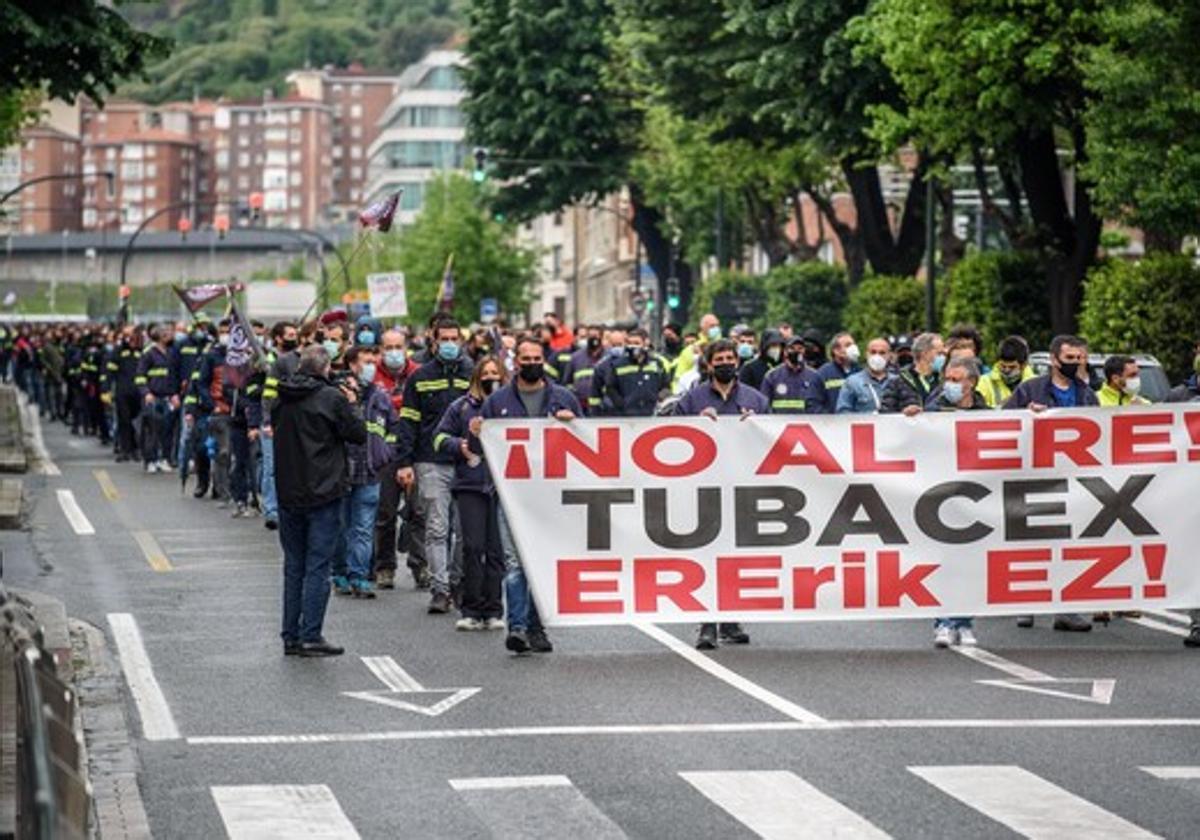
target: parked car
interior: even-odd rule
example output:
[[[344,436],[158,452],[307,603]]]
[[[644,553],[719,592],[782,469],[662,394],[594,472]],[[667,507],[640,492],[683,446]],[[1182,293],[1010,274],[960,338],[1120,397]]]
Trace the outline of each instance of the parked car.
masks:
[[[1170,390],[1170,383],[1159,361],[1154,356],[1138,354],[1130,354],[1138,364],[1141,381],[1140,395],[1153,402],[1161,402],[1165,400]],[[1091,353],[1088,357],[1089,380],[1092,388],[1097,391],[1104,383],[1103,367],[1106,361],[1112,354]],[[1044,375],[1050,371],[1050,357],[1048,352],[1037,352],[1030,355],[1029,364],[1037,375]]]

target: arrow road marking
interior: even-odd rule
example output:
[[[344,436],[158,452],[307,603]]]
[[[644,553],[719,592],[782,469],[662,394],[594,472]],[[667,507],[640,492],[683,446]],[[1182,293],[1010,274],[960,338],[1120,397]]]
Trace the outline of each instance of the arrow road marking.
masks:
[[[341,692],[344,696],[432,717],[440,715],[482,690],[477,687],[441,689],[426,689],[390,656],[377,657],[360,657],[368,669],[386,686],[386,690],[378,690],[354,692]],[[445,698],[432,705],[423,705],[412,695],[432,695],[447,694]],[[411,697],[412,701],[403,698]]]
[[[966,657],[1010,675],[1014,679],[1002,680],[975,680],[980,684],[1006,688],[1079,701],[1110,705],[1115,688],[1115,679],[1057,678],[1011,661],[989,651],[975,647],[956,646],[952,649]],[[1051,686],[1077,685],[1090,686],[1090,694],[1083,695],[1057,689]]]

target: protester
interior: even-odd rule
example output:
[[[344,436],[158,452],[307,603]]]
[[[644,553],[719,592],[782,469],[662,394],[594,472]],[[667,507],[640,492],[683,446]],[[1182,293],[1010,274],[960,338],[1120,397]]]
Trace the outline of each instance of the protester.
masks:
[[[179,391],[180,385],[176,362],[168,349],[173,338],[164,324],[151,329],[150,337],[153,343],[140,358],[135,380],[142,402],[142,452],[145,471],[149,473],[168,470],[171,447],[174,412],[180,407]]]
[[[653,416],[660,401],[670,392],[671,378],[666,362],[659,355],[651,353],[648,333],[640,328],[635,328],[627,333],[624,358],[617,362],[603,367],[600,382],[601,413],[608,416],[643,417]]]
[[[395,477],[401,465],[393,448],[393,460],[380,474],[380,497],[375,526],[373,571],[376,585],[381,589],[394,589],[398,542],[404,544],[406,561],[417,589],[429,589],[431,581],[424,555],[424,519],[418,516],[417,507],[405,493]],[[395,420],[387,431],[387,442],[395,446],[397,439],[396,424],[399,420],[406,381],[420,368],[408,355],[404,331],[392,328],[382,335],[382,359],[376,370],[375,386],[390,397]],[[398,516],[403,519],[405,526],[398,541]]]
[[[996,364],[980,381],[979,389],[989,408],[997,408],[1003,405],[1011,395],[1012,391],[1017,385],[1034,377],[1034,372],[1028,364],[1029,350],[1027,342],[1022,337],[1013,335],[1001,340],[998,350]]]
[[[882,396],[892,375],[889,371],[890,357],[890,344],[886,338],[879,337],[871,339],[868,343],[867,368],[849,376],[840,390],[835,411],[840,414],[851,413],[863,414],[878,413],[882,404]]]
[[[1137,361],[1131,357],[1117,354],[1106,358],[1103,369],[1105,378],[1104,383],[1096,394],[1099,405],[1106,407],[1116,407],[1128,405],[1150,405],[1149,401],[1140,396],[1141,380]]]
[[[941,336],[935,333],[922,333],[912,341],[913,362],[889,380],[881,396],[880,413],[901,413],[912,416],[921,412],[939,381],[946,360],[943,354],[943,342]]]
[[[712,313],[706,313],[699,319],[699,333],[694,342],[687,344],[680,353],[675,366],[675,382],[673,386],[675,393],[681,393],[685,390],[680,382],[685,375],[698,371],[707,344],[720,339],[723,334],[718,317]]]
[[[823,382],[827,392],[827,401],[830,406],[837,407],[841,390],[847,378],[860,370],[858,363],[860,356],[860,351],[851,334],[847,332],[842,332],[835,335],[829,345],[830,360],[817,369],[817,373]]]
[[[767,373],[759,389],[768,400],[771,413],[798,414],[812,414],[831,413],[828,395],[824,384],[816,372],[805,362],[805,343],[803,338],[796,336],[788,340],[783,357],[785,362]]]

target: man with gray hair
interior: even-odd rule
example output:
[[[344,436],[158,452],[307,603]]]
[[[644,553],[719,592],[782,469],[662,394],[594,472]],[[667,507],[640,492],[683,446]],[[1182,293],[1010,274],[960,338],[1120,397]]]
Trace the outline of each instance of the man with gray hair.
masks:
[[[279,398],[272,411],[279,510],[280,540],[284,553],[284,597],[282,634],[285,655],[316,657],[343,654],[343,648],[327,642],[322,635],[323,621],[330,591],[330,567],[340,532],[342,499],[348,489],[345,443],[364,444],[367,440],[366,422],[355,414],[350,404],[357,400],[356,392],[348,386],[336,387],[329,380],[331,359],[328,352],[318,344],[303,349],[297,371],[279,382]]]
[[[938,385],[945,360],[943,339],[938,333],[927,332],[917,336],[912,343],[913,363],[903,369],[888,382],[881,397],[880,413],[903,413],[908,417],[921,412],[933,391]]]

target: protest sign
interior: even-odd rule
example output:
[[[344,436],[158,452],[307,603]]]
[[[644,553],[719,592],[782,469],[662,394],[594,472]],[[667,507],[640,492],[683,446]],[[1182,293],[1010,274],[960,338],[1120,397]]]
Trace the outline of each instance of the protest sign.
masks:
[[[407,317],[408,313],[406,294],[405,275],[400,272],[367,274],[367,282],[371,313],[375,318]]]
[[[1200,409],[1178,406],[1123,410],[931,413],[917,416],[775,416],[590,420],[488,420],[483,427],[482,444],[542,618],[549,625],[582,625],[657,622],[835,620],[1019,614],[1200,606],[1200,492]]]

